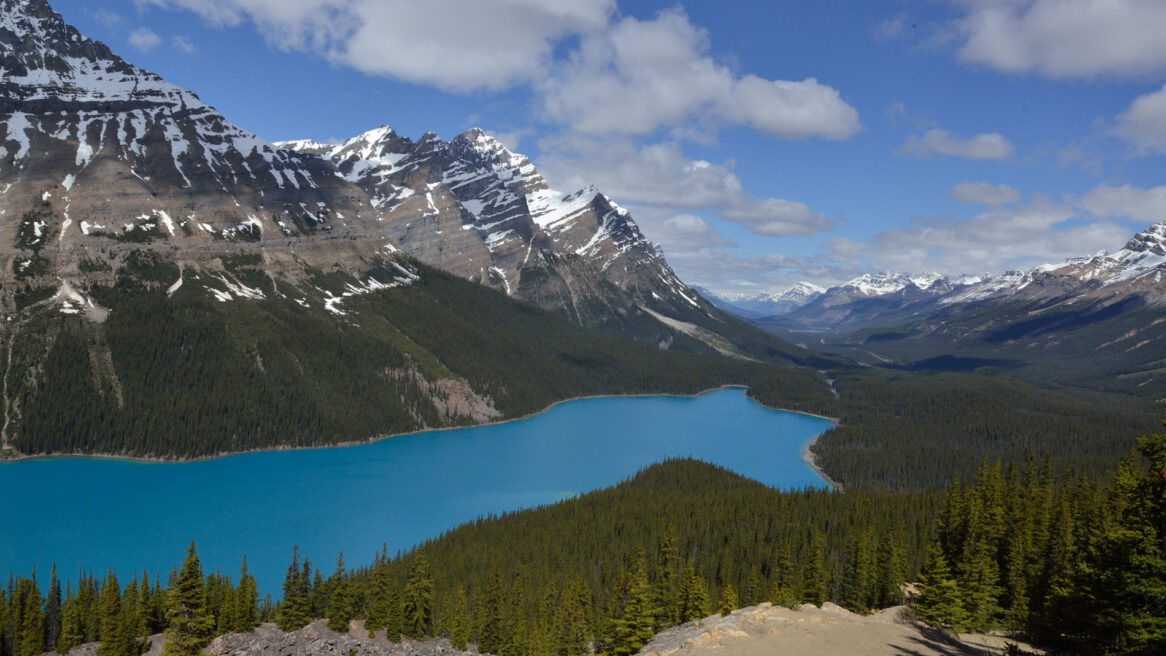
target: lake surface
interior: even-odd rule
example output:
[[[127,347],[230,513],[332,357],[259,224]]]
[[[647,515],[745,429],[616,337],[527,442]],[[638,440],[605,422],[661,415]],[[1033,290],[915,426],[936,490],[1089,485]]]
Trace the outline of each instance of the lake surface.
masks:
[[[341,548],[350,567],[368,564],[384,543],[392,554],[479,516],[544,504],[617,483],[662,458],[689,456],[713,462],[777,488],[827,485],[800,457],[801,446],[832,426],[827,420],[766,409],[749,400],[742,389],[725,389],[695,397],[611,397],[570,401],[529,419],[498,425],[415,434],[357,446],[254,453],[187,463],[143,463],[81,458],[62,458],[0,463],[0,571],[28,575],[35,567],[43,584],[54,561],[62,577],[74,580],[82,567],[101,575],[110,565],[126,583],[135,571],[166,572],[180,564],[190,540],[196,541],[204,571],[219,570],[235,579],[244,554],[263,594],[278,595],[294,544],[328,575]]]

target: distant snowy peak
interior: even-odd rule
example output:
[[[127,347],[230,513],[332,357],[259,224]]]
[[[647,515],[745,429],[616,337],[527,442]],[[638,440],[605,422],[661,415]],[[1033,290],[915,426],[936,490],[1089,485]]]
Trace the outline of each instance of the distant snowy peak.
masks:
[[[825,292],[827,288],[811,283],[802,281],[795,284],[783,292],[775,296],[770,295],[773,300],[800,304],[806,303]]]
[[[864,274],[840,286],[844,289],[851,289],[865,296],[880,296],[898,292],[910,286],[914,286],[921,290],[928,290],[938,283],[947,281],[946,277],[938,273],[930,272],[919,274],[909,274],[893,272],[884,272],[875,274]]]

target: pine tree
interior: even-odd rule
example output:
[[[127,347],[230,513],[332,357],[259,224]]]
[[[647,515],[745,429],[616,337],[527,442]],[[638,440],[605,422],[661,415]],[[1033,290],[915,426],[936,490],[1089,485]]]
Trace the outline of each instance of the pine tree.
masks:
[[[808,603],[819,605],[828,600],[830,583],[825,564],[825,538],[816,528],[812,534],[807,560],[804,569],[803,599]]]
[[[673,527],[669,525],[665,530],[660,542],[656,563],[653,605],[656,613],[656,628],[663,628],[677,623],[681,612],[678,591],[679,587],[678,554],[676,546]]]
[[[349,582],[347,582],[342,550],[338,557],[335,571],[330,580],[330,592],[327,610],[328,621],[327,626],[334,631],[343,632],[348,631],[351,618],[353,601],[350,592]]]
[[[101,612],[101,643],[98,649],[98,656],[127,656],[132,639],[126,629],[122,601],[119,584],[115,574],[110,570],[102,584],[100,596]]]
[[[55,563],[54,563],[51,570],[50,583],[45,602],[45,648],[50,651],[55,651],[61,631],[62,615],[62,601],[61,590]]]
[[[730,583],[725,585],[722,591],[722,595],[718,607],[718,612],[723,616],[727,616],[739,607],[739,602],[737,593],[735,587]]]
[[[640,562],[630,575],[625,594],[626,599],[621,614],[612,622],[612,632],[607,653],[613,656],[629,656],[638,652],[654,634],[655,617],[651,607],[651,593],[642,562]],[[694,599],[693,603],[699,603]]]
[[[191,543],[176,580],[169,593],[169,626],[166,631],[167,640],[163,652],[163,656],[197,656],[211,639],[214,627],[214,619],[207,610],[205,584],[193,541]]]
[[[229,629],[234,632],[251,632],[259,622],[259,613],[257,603],[257,580],[248,572],[246,556],[244,556],[241,567],[239,583],[235,593],[236,610],[234,623]]]
[[[685,567],[683,587],[683,607],[681,621],[686,622],[702,619],[708,615],[710,602],[707,584],[704,578],[697,573],[690,564]]]
[[[392,596],[391,592],[390,567],[386,557],[383,551],[373,566],[368,615],[365,626],[371,632],[385,628],[391,611],[391,602]]]
[[[587,613],[589,606],[589,600],[585,584],[575,577],[568,577],[561,585],[555,624],[555,633],[553,653],[557,656],[583,656],[588,653]]]
[[[503,599],[503,591],[500,573],[496,566],[492,566],[487,574],[486,591],[481,605],[482,611],[479,632],[479,653],[496,653],[502,648],[504,624]]]
[[[18,587],[19,592],[17,596],[20,602],[19,631],[19,639],[15,649],[16,656],[34,656],[45,651],[44,646],[44,616],[41,597],[34,573],[31,580],[22,579]]]
[[[81,645],[84,640],[84,632],[78,602],[71,589],[71,584],[67,582],[65,599],[62,612],[62,630],[55,649],[59,653],[64,654],[74,647]]]
[[[916,615],[923,621],[936,626],[948,627],[958,630],[966,628],[968,618],[963,602],[963,594],[956,579],[952,573],[938,541],[933,547],[927,563],[920,575],[919,593],[913,604]]]
[[[393,642],[398,642],[403,632],[403,597],[400,589],[394,589],[390,596],[389,612],[385,624],[385,628],[387,639]]]
[[[456,649],[465,651],[468,643],[470,631],[468,601],[466,593],[464,588],[459,587],[457,592],[454,613],[453,621],[450,633],[450,644]]]
[[[298,547],[293,545],[292,561],[288,568],[283,586],[283,598],[277,610],[276,621],[278,628],[286,632],[296,631],[304,627],[311,621],[309,605],[307,582],[299,560]]]
[[[415,555],[409,571],[403,599],[403,634],[416,639],[428,637],[432,631],[433,623],[434,583],[427,558],[423,552],[419,551]]]

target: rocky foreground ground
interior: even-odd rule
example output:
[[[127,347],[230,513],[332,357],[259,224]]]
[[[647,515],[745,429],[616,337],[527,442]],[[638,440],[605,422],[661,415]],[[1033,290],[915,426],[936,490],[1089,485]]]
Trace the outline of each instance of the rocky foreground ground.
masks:
[[[903,619],[901,606],[867,616],[857,615],[831,603],[822,606],[804,605],[795,610],[766,603],[736,611],[725,617],[717,615],[663,631],[644,647],[638,656],[770,656],[774,654],[796,654],[800,656],[847,656],[860,654],[866,656],[976,656],[1005,653],[1008,641],[997,636],[963,635],[928,628]],[[1040,653],[1025,645],[1018,645],[1028,653]]]
[[[1009,639],[977,634],[963,635],[928,628],[903,619],[901,606],[865,616],[855,614],[829,602],[820,607],[804,605],[795,610],[765,604],[737,610],[725,617],[718,615],[665,630],[645,646],[638,656],[770,656],[776,654],[794,654],[801,656],[981,656],[1005,654]],[[367,638],[362,621],[354,621],[348,633],[334,632],[319,620],[296,632],[283,632],[270,623],[259,626],[254,632],[230,634],[216,638],[204,651],[212,656],[479,656],[476,652],[457,651],[444,639],[390,643],[380,630],[375,638]],[[143,656],[161,656],[163,638],[160,634],[152,637]],[[97,642],[70,651],[69,656],[96,656]],[[1025,654],[1041,654],[1028,645],[1018,644]]]

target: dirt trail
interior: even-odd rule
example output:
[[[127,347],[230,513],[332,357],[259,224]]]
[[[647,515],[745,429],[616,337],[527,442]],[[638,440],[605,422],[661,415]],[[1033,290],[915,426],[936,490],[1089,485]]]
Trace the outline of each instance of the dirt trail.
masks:
[[[667,630],[659,634],[640,652],[639,656],[769,656],[775,654],[797,654],[801,656],[849,656],[855,654],[874,656],[978,656],[1004,653],[1007,642],[1001,637],[977,635],[957,636],[953,633],[927,628],[901,619],[901,606],[867,616],[857,615],[831,603],[822,606],[804,605],[795,610],[766,604],[738,610],[723,618],[718,615]],[[1026,645],[1019,645],[1027,651],[1033,649]]]

